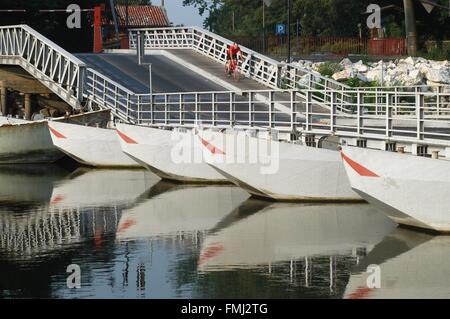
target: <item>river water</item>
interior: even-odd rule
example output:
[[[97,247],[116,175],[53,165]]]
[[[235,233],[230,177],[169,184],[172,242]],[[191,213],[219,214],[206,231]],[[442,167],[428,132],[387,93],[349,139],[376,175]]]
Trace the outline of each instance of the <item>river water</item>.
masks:
[[[81,168],[70,171],[55,165],[26,166],[0,167],[0,298],[282,298],[375,298],[450,297],[450,239],[399,228],[381,212],[367,204],[312,204],[273,203],[250,198],[247,193],[234,186],[197,186],[170,184],[143,170],[93,170]],[[74,288],[75,278],[79,278],[80,286]]]

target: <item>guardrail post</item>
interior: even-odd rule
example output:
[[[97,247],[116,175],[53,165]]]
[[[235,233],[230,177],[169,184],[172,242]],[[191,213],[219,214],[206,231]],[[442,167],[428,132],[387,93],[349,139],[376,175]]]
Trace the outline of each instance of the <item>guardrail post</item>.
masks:
[[[195,125],[199,126],[199,118],[198,114],[199,110],[198,105],[198,93],[195,93],[195,100],[194,104],[195,103],[194,107],[195,119]]]
[[[86,67],[82,66],[79,66],[78,69],[78,81],[76,82],[78,87],[77,90],[77,98],[79,103],[82,103],[83,99],[84,92],[85,88],[86,72]]]
[[[279,88],[281,88],[282,82],[281,84],[282,80],[281,78],[282,70],[282,66],[280,65],[277,66],[276,81],[276,86]]]
[[[183,105],[184,99],[183,94],[179,94],[179,124],[182,125],[184,124],[184,120],[183,122],[184,116],[184,103]]]
[[[306,131],[311,131],[312,117],[311,113],[312,105],[312,93],[311,91],[307,91],[306,94],[306,108],[305,112],[306,118]]]
[[[424,95],[416,92],[416,105],[417,125],[417,139],[421,140],[423,139],[424,127]]]
[[[249,92],[248,97],[248,110],[249,114],[248,115],[249,126],[252,127],[253,127],[253,96],[253,92]]]
[[[215,126],[216,124],[216,93],[212,93],[212,97],[211,95],[212,101],[211,99],[212,107],[212,125]]]
[[[129,118],[130,104],[130,94],[127,93],[126,111],[126,117],[128,122],[129,120],[130,116]]]
[[[290,111],[291,109],[290,126],[291,131],[292,133],[295,129],[296,125],[295,126],[296,118],[295,103],[295,99],[296,95],[294,91],[291,91],[290,94]]]
[[[154,106],[153,95],[154,94],[150,95],[150,115],[151,119],[150,120],[151,124],[155,124],[156,122],[155,123],[154,112]]]
[[[440,111],[441,105],[441,100],[442,86],[439,86],[437,89],[436,106],[437,116],[440,116],[441,114],[441,109]]]
[[[274,127],[273,115],[274,111],[273,104],[273,91],[270,91],[269,94],[269,127],[272,128]]]
[[[168,95],[166,94],[164,94],[164,122],[166,125],[169,123],[168,114],[169,116],[168,111]]]
[[[137,96],[137,124],[140,124],[141,122],[141,114],[142,108],[141,101],[142,97],[141,96]]]
[[[229,116],[230,126],[233,127],[235,123],[235,119],[234,104],[234,92],[230,92],[229,95],[229,108],[230,112]]]
[[[331,102],[330,109],[330,132],[334,133],[336,121],[337,105],[337,92],[333,91],[331,91],[331,97],[330,104]]]
[[[357,135],[360,136],[361,136],[361,128],[363,124],[362,114],[362,110],[361,103],[362,94],[359,90],[357,93]],[[377,102],[377,97],[376,100]]]
[[[392,117],[394,105],[393,107],[390,102],[391,98],[391,96],[388,92],[386,95],[386,100],[385,104],[386,110],[386,125],[385,129],[386,129],[385,135],[388,139],[389,138],[393,136],[392,132],[393,128],[393,121]],[[394,93],[394,98],[396,98],[397,94],[397,92]]]

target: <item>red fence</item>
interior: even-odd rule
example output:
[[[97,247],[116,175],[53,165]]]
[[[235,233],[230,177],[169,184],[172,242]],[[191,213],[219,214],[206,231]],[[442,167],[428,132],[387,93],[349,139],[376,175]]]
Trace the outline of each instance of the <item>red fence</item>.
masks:
[[[368,41],[368,55],[385,56],[397,56],[406,55],[407,51],[406,39],[401,38],[399,39],[372,39]]]
[[[365,54],[383,56],[397,56],[406,55],[406,43],[405,39],[389,39],[371,40],[363,38],[333,37],[320,37],[294,36],[291,40],[292,53],[297,55],[316,53],[316,52],[337,54],[341,55],[356,54]],[[264,39],[261,37],[245,37],[225,36],[235,41],[244,46],[259,52],[267,53],[271,54],[282,55],[287,53],[287,38],[283,37],[269,36]]]

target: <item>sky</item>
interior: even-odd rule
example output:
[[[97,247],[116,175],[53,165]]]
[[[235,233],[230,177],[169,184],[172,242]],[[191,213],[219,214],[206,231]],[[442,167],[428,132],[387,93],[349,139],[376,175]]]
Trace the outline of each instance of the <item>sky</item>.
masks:
[[[170,21],[174,23],[174,25],[180,24],[184,24],[186,26],[196,26],[203,27],[203,20],[205,19],[198,14],[198,9],[191,6],[185,7],[181,4],[183,0],[165,0],[165,4],[166,8]],[[160,5],[160,0],[153,0],[152,3],[154,5]]]

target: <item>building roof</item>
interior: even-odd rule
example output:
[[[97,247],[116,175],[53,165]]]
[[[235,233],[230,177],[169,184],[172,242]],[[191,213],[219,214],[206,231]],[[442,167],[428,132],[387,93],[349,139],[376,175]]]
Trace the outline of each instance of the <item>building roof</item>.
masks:
[[[164,8],[158,6],[138,5],[128,5],[128,15],[129,27],[165,27],[170,25],[170,23]],[[116,9],[118,20],[119,27],[126,27],[126,5],[116,5]]]

